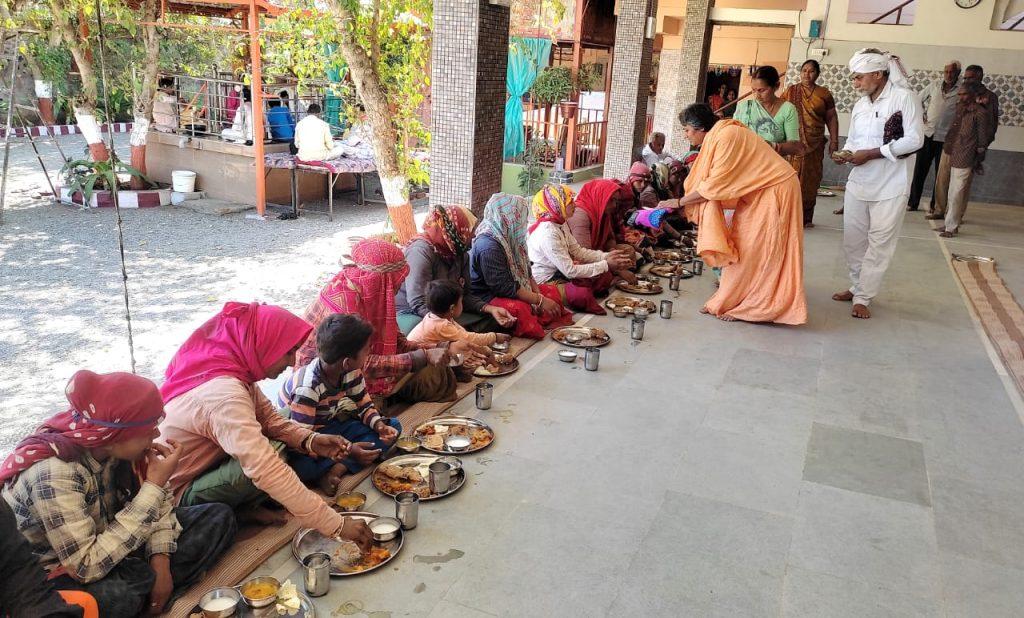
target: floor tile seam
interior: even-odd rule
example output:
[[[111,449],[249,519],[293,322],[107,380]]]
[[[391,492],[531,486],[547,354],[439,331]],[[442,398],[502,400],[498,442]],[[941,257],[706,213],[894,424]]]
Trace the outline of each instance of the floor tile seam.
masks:
[[[1024,247],[1019,247],[1004,245],[993,244],[980,241],[973,241],[959,236],[951,239],[943,239],[943,242],[951,244],[969,245],[986,248],[1017,251],[1024,251]]]
[[[873,581],[831,573],[789,562],[787,559],[786,570],[786,579],[789,579],[790,568],[822,576],[839,580],[852,582],[864,585],[870,588],[880,588],[891,593],[908,596],[918,600],[927,601],[939,601],[942,605],[944,600],[941,594],[937,594],[931,597],[922,595],[915,591],[897,588],[892,586],[887,582]],[[940,583],[941,585],[941,568],[940,570]]]
[[[974,326],[975,331],[988,355],[994,369],[999,376],[1010,400],[1016,411],[1020,422],[1024,425],[1024,399],[1011,380],[1008,370],[985,331],[978,314],[968,296],[964,285],[957,275],[952,264],[952,254],[944,239],[936,235],[935,240],[938,244],[946,260],[948,271],[955,283]]]
[[[754,443],[759,446],[773,447],[780,446],[778,440],[771,440],[766,437],[760,437],[754,434],[738,432],[730,429],[724,429],[703,424],[708,415],[706,413],[701,422],[697,427],[716,432],[728,434],[734,436],[745,438],[752,438]],[[690,454],[690,446],[685,446],[680,450],[680,454],[684,457]],[[789,451],[789,448],[770,448],[777,456],[780,451]],[[806,449],[809,443],[810,435],[808,432],[807,444],[803,444],[804,450],[804,455],[806,455]],[[786,447],[792,445],[782,445]]]
[[[790,538],[792,539],[792,530],[798,522],[798,514],[795,508],[793,512],[786,513],[765,509],[752,508],[751,506],[737,503],[736,502],[718,497],[711,497],[694,493],[691,491],[682,491],[675,489],[666,489],[665,494],[672,493],[684,497],[688,497],[729,506],[751,512],[756,514],[767,515],[777,518],[788,520],[791,525]]]

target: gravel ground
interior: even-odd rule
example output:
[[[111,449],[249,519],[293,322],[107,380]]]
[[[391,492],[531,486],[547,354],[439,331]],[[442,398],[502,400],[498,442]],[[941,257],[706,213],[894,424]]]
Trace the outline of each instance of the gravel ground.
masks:
[[[37,200],[32,195],[47,185],[28,143],[14,143],[12,149],[7,203],[0,232],[0,457],[6,457],[18,440],[42,419],[66,407],[63,386],[76,369],[87,368],[101,372],[130,369],[115,218],[112,208],[81,210]],[[168,361],[190,332],[230,300],[261,300],[301,312],[320,285],[335,272],[349,236],[379,232],[385,214],[383,205],[358,206],[344,200],[335,200],[340,213],[332,224],[323,217],[309,216],[290,221],[247,220],[244,215],[209,216],[174,207],[122,211],[137,371],[142,375],[159,380]],[[78,156],[84,144],[80,136],[64,136],[60,144],[70,156]],[[61,162],[53,145],[40,145],[53,177]],[[118,151],[127,150],[127,135],[117,138]]]

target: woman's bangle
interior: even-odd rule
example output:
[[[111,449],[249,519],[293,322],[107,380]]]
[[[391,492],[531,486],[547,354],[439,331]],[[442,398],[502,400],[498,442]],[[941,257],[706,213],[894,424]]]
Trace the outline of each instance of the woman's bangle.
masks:
[[[313,431],[306,438],[301,445],[301,450],[305,451],[312,456],[316,457],[317,455],[312,449],[312,442],[318,434],[317,432]]]

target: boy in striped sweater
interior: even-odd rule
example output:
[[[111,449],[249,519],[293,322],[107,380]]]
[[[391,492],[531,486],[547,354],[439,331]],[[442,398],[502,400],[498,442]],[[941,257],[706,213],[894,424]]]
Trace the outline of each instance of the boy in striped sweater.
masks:
[[[349,441],[347,457],[339,461],[312,457],[306,454],[294,452],[290,455],[289,463],[303,482],[318,481],[321,489],[329,495],[333,495],[344,475],[358,472],[378,458],[383,450],[395,441],[402,429],[397,419],[383,417],[372,402],[361,370],[369,355],[372,326],[358,315],[346,314],[332,314],[324,319],[317,329],[317,356],[310,363],[299,368],[285,382],[279,395],[279,405],[287,410],[291,419],[321,433],[341,436]]]

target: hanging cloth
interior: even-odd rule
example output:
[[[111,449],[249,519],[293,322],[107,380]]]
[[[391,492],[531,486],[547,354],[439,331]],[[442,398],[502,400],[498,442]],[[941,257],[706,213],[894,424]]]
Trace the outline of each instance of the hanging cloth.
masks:
[[[506,77],[508,96],[505,113],[504,158],[511,158],[525,151],[525,144],[522,97],[527,93],[539,74],[540,69],[548,65],[551,49],[551,40],[544,38],[533,38],[511,37]]]

